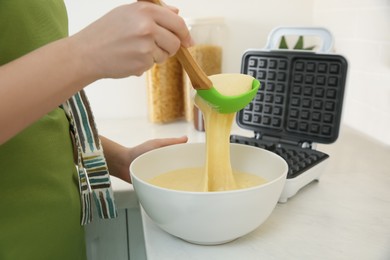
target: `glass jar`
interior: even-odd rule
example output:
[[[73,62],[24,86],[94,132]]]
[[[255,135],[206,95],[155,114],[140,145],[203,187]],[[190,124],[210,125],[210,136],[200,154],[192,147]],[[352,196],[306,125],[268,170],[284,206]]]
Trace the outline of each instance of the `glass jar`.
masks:
[[[183,70],[179,61],[174,57],[170,57],[168,60],[161,64],[154,64],[152,68],[147,73],[147,86],[149,118],[152,123],[167,123],[184,118],[184,100],[183,77]]]
[[[186,22],[192,37],[195,43],[196,44],[188,49],[194,58],[207,75],[219,74],[222,73],[222,64],[223,46],[226,36],[226,30],[224,18],[220,17],[210,17],[208,18],[187,19]],[[186,73],[184,73],[184,96],[185,116],[187,121],[193,121],[195,129],[202,131],[204,131],[203,118],[201,111],[195,106],[193,101],[194,91]]]

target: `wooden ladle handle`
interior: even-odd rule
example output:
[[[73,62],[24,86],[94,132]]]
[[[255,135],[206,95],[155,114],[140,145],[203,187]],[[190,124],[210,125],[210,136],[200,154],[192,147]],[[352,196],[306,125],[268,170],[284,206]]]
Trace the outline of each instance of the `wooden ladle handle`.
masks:
[[[176,57],[182,65],[184,69],[187,73],[192,85],[194,89],[199,89],[206,90],[212,88],[213,86],[211,81],[205,73],[193,58],[189,51],[185,48],[181,46],[177,53],[176,52]]]
[[[199,89],[206,90],[212,88],[212,82],[194,59],[186,47],[181,46],[177,52],[176,57],[182,65],[184,69],[187,73],[190,80],[194,89]],[[149,2],[162,6],[162,5],[161,1],[157,0],[139,0],[137,1],[142,1]]]

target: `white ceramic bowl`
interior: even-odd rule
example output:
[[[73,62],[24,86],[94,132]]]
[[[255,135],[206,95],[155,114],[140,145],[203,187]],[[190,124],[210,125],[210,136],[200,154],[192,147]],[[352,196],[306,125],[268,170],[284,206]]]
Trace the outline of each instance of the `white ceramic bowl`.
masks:
[[[190,192],[170,190],[150,184],[146,181],[157,175],[180,168],[199,167],[204,165],[205,157],[205,143],[186,143],[157,149],[144,154],[137,158],[130,167],[134,188],[140,203],[146,213],[160,228],[173,235],[193,243],[210,245],[226,243],[253,231],[265,221],[274,209],[281,194],[286,178],[288,167],[286,162],[280,157],[268,151],[247,145],[231,144],[231,162],[233,169],[258,175],[269,181],[265,184],[247,189],[217,192]]]

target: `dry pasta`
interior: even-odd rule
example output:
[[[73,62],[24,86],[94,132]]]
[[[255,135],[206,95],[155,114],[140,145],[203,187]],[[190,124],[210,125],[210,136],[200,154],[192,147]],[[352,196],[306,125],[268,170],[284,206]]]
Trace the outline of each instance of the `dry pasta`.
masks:
[[[147,76],[149,117],[152,122],[157,123],[165,123],[177,120],[184,117],[183,84],[183,71],[181,65],[177,59],[172,57],[162,64],[156,64],[148,71]]]
[[[187,121],[192,121],[194,117],[194,113],[193,92],[192,87],[187,75],[183,71],[181,64],[175,57],[170,57],[165,63],[159,64],[155,64],[147,73],[148,103],[150,120],[155,123],[166,123],[181,119],[185,117]],[[221,73],[222,61],[222,49],[220,46],[205,44],[199,44],[188,49],[199,65],[205,72],[208,75],[218,74]]]

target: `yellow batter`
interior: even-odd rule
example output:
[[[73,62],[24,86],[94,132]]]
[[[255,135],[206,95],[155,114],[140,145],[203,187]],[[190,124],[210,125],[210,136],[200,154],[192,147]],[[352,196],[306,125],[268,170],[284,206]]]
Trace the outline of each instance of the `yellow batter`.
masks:
[[[203,113],[206,133],[206,163],[205,168],[194,168],[182,169],[170,172],[157,176],[150,181],[152,184],[171,189],[191,191],[221,191],[245,188],[262,184],[266,181],[258,176],[246,173],[234,172],[231,167],[230,158],[230,133],[235,113],[227,114],[220,113],[208,103],[199,96],[195,95],[195,103]],[[241,74],[217,74],[209,77],[212,82],[214,87],[222,94],[227,96],[238,95],[249,91],[252,87],[253,77]]]
[[[185,168],[165,173],[154,178],[149,181],[151,184],[169,189],[176,190],[197,192],[201,192],[205,191],[205,186],[203,181],[205,173],[204,168],[198,167],[200,168]],[[239,172],[233,170],[233,174],[236,184],[236,189],[240,189],[260,185],[266,182],[266,180],[256,175]]]

